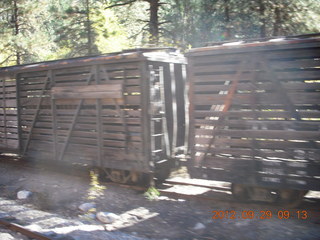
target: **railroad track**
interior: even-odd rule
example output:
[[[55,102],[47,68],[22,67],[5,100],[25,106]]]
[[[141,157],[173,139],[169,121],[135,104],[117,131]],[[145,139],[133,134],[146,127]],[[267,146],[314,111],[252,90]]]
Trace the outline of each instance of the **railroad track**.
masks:
[[[0,226],[3,226],[8,229],[15,232],[18,232],[32,239],[41,240],[54,240],[46,236],[36,232],[31,231],[17,224],[13,223],[10,222],[3,219],[0,219]]]
[[[269,204],[253,202],[246,203],[237,201],[230,195],[230,185],[225,184],[225,183],[209,181],[198,181],[190,179],[180,179],[179,178],[166,180],[163,184],[156,187],[162,196],[167,196],[169,202],[172,199],[186,199],[192,201],[197,201],[200,208],[204,207],[206,211],[210,214],[212,210],[218,209],[219,210],[231,209],[235,211],[239,214],[244,212],[248,209],[256,211],[266,209],[271,212],[275,217],[277,212],[282,209],[288,210],[288,208],[282,208]],[[44,169],[41,164],[41,167],[32,163],[15,161],[8,157],[1,162],[2,166],[7,163],[20,170],[16,172],[23,171],[18,168],[21,168],[26,171],[39,172]],[[0,220],[0,225],[2,225],[13,231],[17,231],[26,236],[38,240],[46,239],[53,240],[49,237],[40,234],[32,232],[16,224],[8,222],[3,223]],[[290,209],[291,212],[296,212],[296,210],[306,210],[312,214],[309,221],[320,223],[315,216],[320,216],[319,205],[307,205],[306,200],[301,209]],[[134,190],[135,191],[144,192],[148,189],[145,187],[134,186],[109,182],[100,182],[100,184],[105,185],[108,189],[112,191],[112,186]],[[73,175],[77,176],[81,175],[89,179],[89,175],[87,171],[78,171],[74,170]],[[63,174],[65,172],[57,168],[52,170]],[[189,189],[196,189],[200,191],[198,192]],[[51,170],[49,166],[45,171],[46,171]],[[134,194],[131,190],[127,192]]]

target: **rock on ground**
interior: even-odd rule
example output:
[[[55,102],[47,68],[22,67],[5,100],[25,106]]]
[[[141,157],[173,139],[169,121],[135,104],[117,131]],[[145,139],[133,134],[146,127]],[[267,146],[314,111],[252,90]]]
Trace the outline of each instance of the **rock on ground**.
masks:
[[[36,210],[33,209],[24,205],[19,204],[13,200],[7,200],[0,197],[0,215],[11,216],[16,221],[20,223],[25,223],[22,225],[28,225],[32,230],[36,231],[45,235],[55,236],[55,238],[63,237],[63,238],[67,237],[72,239],[81,240],[98,240],[102,239],[109,240],[148,240],[145,238],[141,238],[133,236],[120,232],[107,232],[102,224],[98,222],[94,221],[87,223],[80,221],[80,219],[66,219],[56,214],[52,214],[47,212]],[[6,238],[10,240],[10,234],[4,235],[0,239],[3,240]],[[12,238],[16,240],[18,238]],[[24,240],[23,238],[20,240]]]
[[[32,192],[26,190],[22,190],[17,193],[17,198],[21,200],[24,200],[29,198],[32,194]]]
[[[117,215],[113,213],[105,212],[98,212],[96,215],[97,219],[103,223],[107,223],[106,224],[112,223],[117,220],[121,218]]]

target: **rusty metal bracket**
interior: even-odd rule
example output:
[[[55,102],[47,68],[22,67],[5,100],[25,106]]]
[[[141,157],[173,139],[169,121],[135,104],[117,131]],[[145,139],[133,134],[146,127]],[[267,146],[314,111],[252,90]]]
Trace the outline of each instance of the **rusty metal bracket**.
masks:
[[[236,92],[238,84],[240,78],[246,63],[248,59],[243,59],[240,63],[233,81],[226,97],[222,111],[223,114],[219,118],[217,123],[215,127],[213,128],[211,133],[212,137],[205,152],[204,153],[201,158],[196,160],[196,164],[198,165],[202,163],[206,158],[212,145],[213,145],[216,138],[214,137],[214,133],[216,132],[223,122],[224,121],[226,112],[228,111],[232,103],[232,101],[233,97]]]

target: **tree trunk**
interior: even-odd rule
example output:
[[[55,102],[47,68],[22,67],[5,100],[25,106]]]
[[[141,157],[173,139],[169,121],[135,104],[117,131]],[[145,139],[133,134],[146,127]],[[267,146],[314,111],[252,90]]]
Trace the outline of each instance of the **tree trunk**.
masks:
[[[90,18],[90,9],[89,0],[86,0],[86,20],[87,36],[87,43],[88,51],[88,55],[92,55],[93,54],[92,47],[92,34]]]
[[[148,26],[149,24],[149,35],[150,33],[149,39],[149,43],[152,44],[157,45],[159,42],[159,18],[158,13],[160,5],[160,0],[141,0],[147,2],[148,2],[150,7],[149,11],[150,11],[149,21]],[[118,1],[118,3],[112,5],[107,7],[107,8],[111,8],[119,6],[123,6],[128,5],[137,1],[139,0],[128,0],[126,1]]]
[[[159,5],[159,0],[146,0],[149,2],[150,6],[150,16],[149,25],[150,37],[149,42],[152,44],[156,44],[156,46],[159,42],[159,19],[158,14],[160,3]]]
[[[273,31],[273,36],[278,36],[280,35],[281,21],[281,11],[279,7],[280,6],[276,6],[274,11],[275,15],[275,19]]]
[[[225,32],[224,36],[226,40],[230,39],[231,37],[230,20],[230,15],[229,0],[224,0],[224,6],[225,22]]]
[[[15,36],[19,35],[20,31],[18,19],[19,13],[18,5],[17,1],[19,0],[14,0],[13,3],[14,4],[13,9],[13,20],[12,18],[14,25],[14,34]],[[19,48],[19,46],[16,46],[16,63],[17,65],[21,64],[21,54]]]
[[[265,9],[265,5],[264,0],[259,0],[259,9],[261,25],[260,28],[260,37],[264,38],[265,36],[266,38],[266,22]]]

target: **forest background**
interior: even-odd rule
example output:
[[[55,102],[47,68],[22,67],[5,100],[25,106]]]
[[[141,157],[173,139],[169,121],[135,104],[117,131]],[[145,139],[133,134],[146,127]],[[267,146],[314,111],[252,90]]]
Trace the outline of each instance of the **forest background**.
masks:
[[[224,41],[237,39],[258,38],[307,34],[320,32],[320,0],[0,0],[0,67],[35,62],[113,52],[131,48],[168,46],[178,48],[183,52],[190,48],[202,46],[209,42]]]

